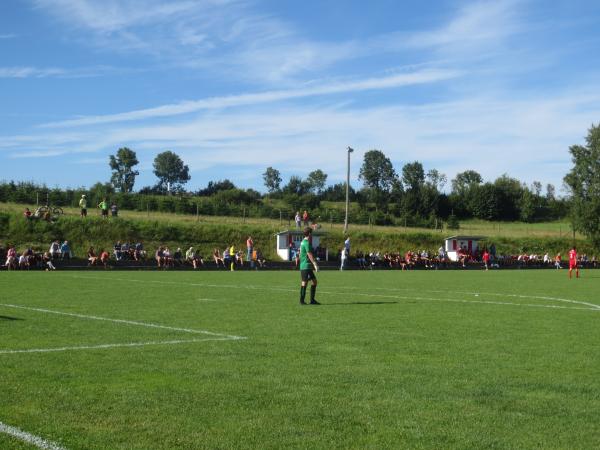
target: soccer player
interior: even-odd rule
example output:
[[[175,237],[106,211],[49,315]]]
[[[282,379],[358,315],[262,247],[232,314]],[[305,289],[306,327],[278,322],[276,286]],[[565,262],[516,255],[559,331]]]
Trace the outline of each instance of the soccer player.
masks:
[[[574,245],[571,250],[569,252],[569,277],[571,280],[572,276],[572,271],[575,267],[576,273],[576,278],[579,278],[579,269],[577,263],[577,253],[576,248]]]
[[[308,226],[304,231],[304,238],[300,246],[300,265],[301,279],[300,302],[301,305],[305,305],[306,288],[309,280],[312,282],[310,293],[310,305],[319,305],[320,303],[315,300],[315,296],[317,285],[317,280],[314,272],[318,272],[318,266],[314,257],[310,237],[312,233],[312,229]]]

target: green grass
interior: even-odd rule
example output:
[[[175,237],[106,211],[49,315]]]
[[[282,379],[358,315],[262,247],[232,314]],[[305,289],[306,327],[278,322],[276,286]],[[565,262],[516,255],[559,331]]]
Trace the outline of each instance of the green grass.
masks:
[[[460,221],[461,230],[445,230],[441,233],[427,228],[409,228],[393,226],[374,226],[350,224],[350,232],[373,232],[387,234],[424,233],[437,235],[464,234],[473,234],[493,237],[516,238],[572,238],[571,224],[567,221],[545,222],[531,224],[520,222],[496,222],[472,219]],[[155,220],[176,223],[192,224],[196,223],[238,225],[242,224],[262,226],[279,229],[284,229],[294,225],[292,218],[284,217],[282,221],[265,218],[248,218],[225,216],[201,216],[197,217],[193,215],[156,212],[146,212],[121,210],[119,214],[122,218],[141,220]],[[26,205],[10,203],[0,203],[0,211],[15,213],[22,213],[26,206],[34,210],[36,205]],[[327,230],[342,232],[344,224],[340,223],[332,224],[325,222],[321,225]],[[64,208],[66,214],[73,216],[79,216],[79,209],[73,208]],[[90,216],[99,216],[99,211],[90,208],[88,212]],[[578,232],[576,238],[583,238]]]
[[[600,304],[599,273],[587,271],[580,280],[567,280],[566,270],[488,272],[320,272],[318,297],[323,306],[298,306],[298,272],[191,273],[187,272],[17,272],[0,274],[1,303],[84,315],[128,320],[247,337],[239,340],[218,340],[133,347],[70,350],[48,353],[0,353],[0,421],[73,449],[312,448],[594,448],[600,440],[600,309],[556,299]],[[200,339],[212,336],[0,306],[0,351]],[[0,449],[18,449],[30,447],[0,433]]]

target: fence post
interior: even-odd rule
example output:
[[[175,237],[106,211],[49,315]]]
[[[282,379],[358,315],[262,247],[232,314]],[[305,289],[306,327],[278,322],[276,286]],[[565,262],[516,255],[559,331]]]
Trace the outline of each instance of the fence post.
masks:
[[[199,222],[199,206],[197,201],[196,204],[196,221]]]

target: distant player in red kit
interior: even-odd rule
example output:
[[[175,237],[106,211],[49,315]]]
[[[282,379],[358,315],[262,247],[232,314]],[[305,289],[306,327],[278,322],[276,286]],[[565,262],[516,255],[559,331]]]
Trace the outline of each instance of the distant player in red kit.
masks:
[[[569,277],[571,280],[572,276],[572,270],[575,269],[576,271],[576,277],[579,278],[579,271],[577,263],[577,253],[575,245],[569,252]]]

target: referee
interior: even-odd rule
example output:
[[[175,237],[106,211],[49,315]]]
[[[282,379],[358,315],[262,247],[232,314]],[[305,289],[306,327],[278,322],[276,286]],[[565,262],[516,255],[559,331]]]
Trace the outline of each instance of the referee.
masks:
[[[300,302],[301,305],[306,305],[305,300],[307,284],[309,280],[312,282],[310,293],[310,305],[319,305],[320,303],[315,300],[315,296],[317,285],[317,280],[314,272],[318,272],[318,266],[313,255],[313,251],[310,240],[310,237],[312,233],[312,228],[307,227],[304,231],[304,238],[300,246],[300,265],[301,279]]]

